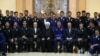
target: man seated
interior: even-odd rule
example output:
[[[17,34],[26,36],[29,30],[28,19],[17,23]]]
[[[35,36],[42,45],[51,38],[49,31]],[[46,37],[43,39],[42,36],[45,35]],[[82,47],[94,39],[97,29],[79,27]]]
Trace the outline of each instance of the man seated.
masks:
[[[88,46],[87,38],[87,34],[86,27],[85,29],[83,23],[81,23],[80,22],[79,27],[76,32],[76,43],[75,43],[78,48],[78,53],[83,53],[83,51],[84,49],[88,49],[87,45]],[[84,44],[85,44],[85,45],[84,46]],[[86,50],[86,51],[87,51],[88,50]]]
[[[30,42],[29,44],[29,39],[30,33],[29,35],[30,30],[28,26],[27,28],[27,21],[23,21],[22,24],[22,26],[20,30],[19,31],[19,37],[20,37],[18,41],[18,47],[19,51],[25,50],[23,51],[29,51],[30,45],[29,47]]]
[[[98,29],[96,29],[95,32],[96,33],[91,36],[90,44],[90,48],[89,52],[93,55],[96,55],[98,52],[99,56],[100,56],[100,33]]]
[[[69,28],[65,29],[65,33],[64,31],[65,35],[64,45],[65,47],[65,51],[70,52],[74,51],[73,50],[73,44],[75,36],[75,31],[73,27],[72,29],[72,25],[70,21],[69,23],[68,21],[67,26]]]
[[[33,22],[33,27],[31,28],[30,35],[31,35],[30,42],[30,47],[31,47],[33,51],[39,51],[40,46],[40,42],[41,32],[40,28],[38,28],[38,26],[37,22]]]
[[[41,43],[42,51],[52,52],[53,50],[53,39],[54,35],[52,29],[50,27],[50,22],[46,22],[45,25],[45,29],[43,29],[43,37],[41,39]]]
[[[62,46],[64,35],[64,30],[62,26],[60,21],[57,22],[57,27],[54,31],[54,47],[56,52],[59,51],[61,52],[62,48]]]
[[[10,48],[11,46],[12,39],[11,41],[12,37],[11,39],[11,29],[10,24],[7,20],[5,23],[4,29],[3,27],[3,32],[6,39],[8,52],[12,52],[12,48]]]
[[[2,55],[5,56],[6,56],[6,41],[4,35],[2,31],[2,28],[0,26],[0,51],[2,51]]]
[[[11,29],[11,39],[9,48],[11,48],[13,53],[14,52],[17,50],[16,46],[17,48],[17,44],[19,37],[19,29],[18,24],[19,23],[15,22],[14,21],[13,26]]]

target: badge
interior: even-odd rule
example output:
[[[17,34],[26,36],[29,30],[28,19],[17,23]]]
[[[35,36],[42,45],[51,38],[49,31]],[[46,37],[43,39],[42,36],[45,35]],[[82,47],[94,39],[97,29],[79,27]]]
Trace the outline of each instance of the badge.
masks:
[[[18,29],[15,30],[18,31]]]
[[[62,31],[62,27],[60,30]]]
[[[38,23],[38,20],[37,21]]]
[[[55,22],[56,22],[56,21],[55,20]]]
[[[99,38],[98,39],[99,41]]]
[[[11,20],[9,17],[9,22]]]
[[[10,29],[7,31],[10,32]]]
[[[2,21],[2,16],[1,19]]]
[[[72,19],[71,20],[72,22]]]
[[[80,19],[79,21],[81,21]]]
[[[1,31],[1,27],[0,29]]]
[[[26,29],[27,31],[27,28]]]

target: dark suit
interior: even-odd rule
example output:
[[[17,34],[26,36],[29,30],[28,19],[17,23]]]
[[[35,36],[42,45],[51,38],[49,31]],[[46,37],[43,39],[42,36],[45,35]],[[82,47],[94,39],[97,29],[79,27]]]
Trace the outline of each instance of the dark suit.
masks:
[[[30,37],[30,43],[31,47],[33,50],[34,51],[39,51],[40,47],[40,43],[41,31],[39,28],[31,28],[30,35],[31,39]]]
[[[64,33],[64,28],[60,27],[61,28],[56,27],[54,31],[54,47],[55,51],[61,51],[62,45],[63,45]],[[59,48],[58,49],[58,47],[59,47]]]
[[[50,17],[49,20],[50,24],[50,28],[54,31],[56,29],[57,19],[56,18],[54,19]]]
[[[28,16],[24,16],[21,21],[22,21],[21,24],[24,20],[25,21],[27,22],[27,26],[30,27],[31,26],[30,23],[31,18]]]
[[[81,18],[77,18],[73,20],[73,27],[76,29],[79,27],[80,19]]]
[[[18,41],[17,41],[19,39],[19,28],[16,27],[16,28],[13,27],[13,28],[11,28],[11,39],[13,39],[13,42],[10,42],[10,46],[9,46],[12,49],[12,52],[16,51],[16,46]],[[15,38],[17,38],[15,39]],[[16,39],[17,39],[17,40]]]
[[[3,17],[3,18],[2,22],[3,20],[3,25],[7,22],[9,22],[11,25],[12,22],[11,21],[13,18],[14,17],[7,16]]]
[[[0,26],[4,26],[3,23],[3,16],[0,16],[0,21],[1,25]]]
[[[64,40],[65,51],[70,52],[72,52],[73,48],[73,43],[75,40],[74,41],[75,37],[75,30],[73,28],[69,29],[67,29],[69,28],[65,29],[65,42]],[[69,39],[70,39],[70,40],[69,41]]]
[[[41,39],[41,43],[42,51],[46,51],[49,52],[53,51],[53,37],[54,37],[52,29],[48,28],[50,29],[43,29],[43,35]],[[45,40],[42,40],[42,38],[45,38]],[[49,38],[49,39],[48,40],[48,38]]]
[[[17,22],[18,23],[18,27],[21,27],[22,25],[21,19],[19,18],[12,17],[14,18],[10,21],[12,21],[12,25],[10,26],[13,26],[14,22]]]
[[[65,27],[64,20],[65,22],[66,17],[60,17],[56,20],[59,21],[60,21],[63,27]]]
[[[95,22],[94,19],[88,18],[87,19],[86,17],[84,26],[87,28],[88,27],[90,22],[94,22],[93,23],[95,26]]]
[[[45,27],[45,22],[49,22],[49,19],[41,19],[42,26],[41,27],[43,30]]]
[[[4,54],[6,51],[6,40],[2,31],[2,28],[0,26],[0,52],[1,50]]]
[[[94,35],[95,27],[89,27],[87,28],[88,36],[91,36],[93,33]]]
[[[75,43],[78,48],[79,49],[84,48],[84,49],[88,48],[89,44],[88,46],[89,43],[86,41],[88,40],[87,37],[87,29],[85,28],[81,28],[83,29],[78,28],[76,32],[76,43]],[[81,38],[81,40],[79,42],[78,39]],[[84,45],[85,44],[87,45]]]
[[[91,54],[95,54],[97,53],[95,52],[100,53],[100,35],[98,36],[97,36],[94,34],[91,36],[90,45],[93,45],[98,44],[98,45],[93,47],[93,50],[91,47],[89,51]]]
[[[86,27],[88,26],[86,25],[85,24],[85,20],[88,18],[85,16],[81,16],[80,19],[82,24],[83,23],[85,28]]]
[[[10,46],[11,42],[11,28],[10,27],[6,28],[6,26],[3,30],[4,35],[6,39],[7,45]],[[8,51],[11,52],[12,51],[11,48],[8,48]]]
[[[67,17],[66,16],[64,23],[65,28],[67,28],[67,23],[70,22],[72,23],[72,27],[73,25],[74,18],[70,17],[71,18]]]
[[[30,32],[30,28],[28,27],[22,27],[19,31],[19,37],[20,37],[18,41],[18,47],[20,52],[22,49],[26,51],[26,50],[29,51],[29,46],[30,48],[29,43]],[[23,47],[24,47],[24,48],[23,49]]]
[[[35,17],[31,19],[30,22],[31,27],[32,27],[34,22],[37,22],[38,26],[38,28],[39,28],[43,27],[41,25],[41,20],[40,22],[39,18]]]

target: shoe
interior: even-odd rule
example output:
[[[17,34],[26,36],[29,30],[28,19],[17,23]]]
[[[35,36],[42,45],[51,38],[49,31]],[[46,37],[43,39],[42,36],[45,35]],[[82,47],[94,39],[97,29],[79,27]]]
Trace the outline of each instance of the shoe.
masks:
[[[97,54],[93,54],[90,56],[99,56]]]
[[[88,50],[87,52],[86,50],[84,54],[89,54]]]
[[[80,51],[80,53],[83,53],[84,52],[82,48]]]
[[[2,53],[2,56],[7,56],[6,53]]]
[[[80,48],[78,51],[78,54],[82,53],[81,52]]]
[[[100,54],[97,55],[100,56]]]

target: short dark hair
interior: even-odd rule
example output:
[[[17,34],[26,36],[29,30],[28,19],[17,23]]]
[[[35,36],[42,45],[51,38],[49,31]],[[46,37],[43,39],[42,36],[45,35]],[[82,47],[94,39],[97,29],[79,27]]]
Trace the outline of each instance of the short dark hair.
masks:
[[[13,14],[13,11],[9,11],[12,12]]]
[[[61,11],[59,12],[64,14],[64,11]]]
[[[86,15],[91,13],[87,12]]]
[[[9,12],[9,10],[6,10],[6,12]]]
[[[66,12],[69,13],[73,13],[70,11]]]
[[[77,11],[77,13],[82,13],[79,11]]]
[[[26,12],[28,13],[28,10],[23,11]]]
[[[82,13],[86,13],[86,11],[84,10],[82,10]]]
[[[19,12],[17,12],[17,11],[13,13],[15,14]]]
[[[19,13],[22,15],[23,15],[23,13]]]
[[[98,12],[94,12],[94,14],[98,14]]]

